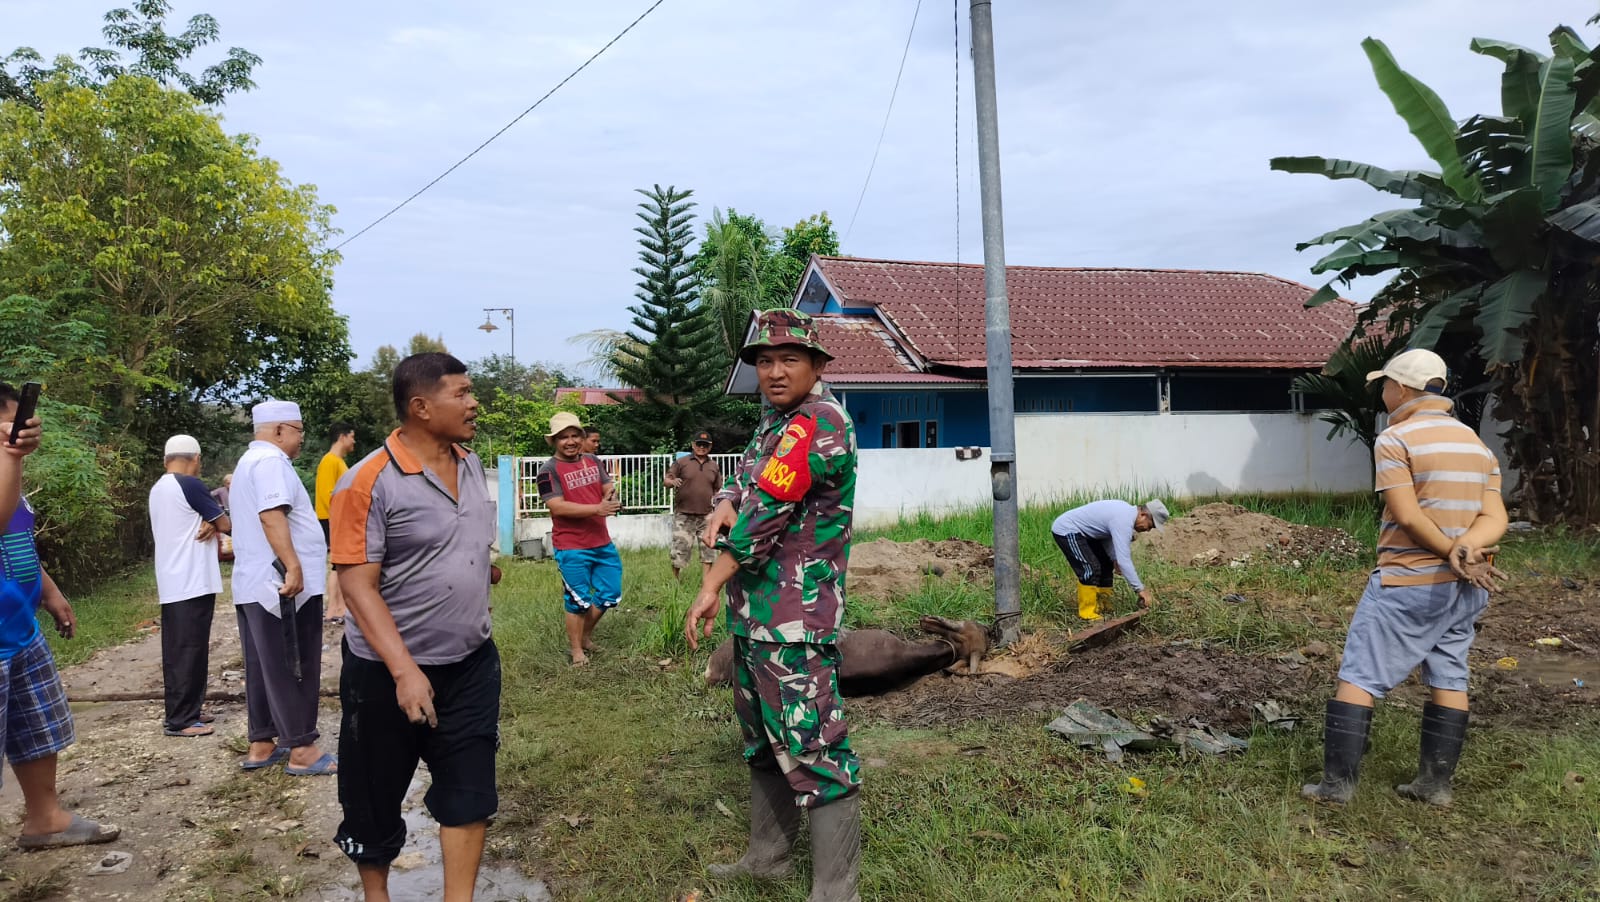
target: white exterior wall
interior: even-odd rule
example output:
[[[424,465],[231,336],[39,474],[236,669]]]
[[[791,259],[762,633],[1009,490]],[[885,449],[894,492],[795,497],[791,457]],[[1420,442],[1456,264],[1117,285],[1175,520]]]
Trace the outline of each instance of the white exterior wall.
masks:
[[[649,548],[665,548],[669,546],[671,535],[671,514],[650,513],[633,515],[614,516],[607,519],[607,526],[614,543],[620,548],[634,549]],[[535,538],[545,539],[551,531],[552,523],[548,517],[520,518],[515,523],[515,534],[517,542]]]
[[[1080,492],[1138,488],[1180,497],[1211,495],[1232,492],[1356,492],[1371,489],[1370,460],[1364,446],[1345,437],[1325,438],[1330,426],[1314,416],[1291,413],[1243,413],[1239,414],[1027,415],[1016,417],[1018,477],[1023,505],[1042,504]]]
[[[866,449],[859,451],[854,522],[858,529],[892,525],[904,516],[911,517],[923,512],[941,514],[983,506],[992,502],[988,452],[973,460],[958,460],[952,447],[929,449]]]

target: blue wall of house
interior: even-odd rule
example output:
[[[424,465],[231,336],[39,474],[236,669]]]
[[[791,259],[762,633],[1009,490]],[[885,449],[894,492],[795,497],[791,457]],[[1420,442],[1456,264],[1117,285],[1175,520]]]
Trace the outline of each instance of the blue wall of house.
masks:
[[[984,445],[988,441],[986,393],[979,391],[895,391],[853,390],[835,387],[834,392],[841,397],[855,424],[859,447],[872,449],[890,447],[951,447],[959,445]]]
[[[1158,410],[1158,389],[1154,375],[1129,377],[1115,376],[1093,376],[1046,378],[1017,378],[1014,383],[1014,403],[1018,414],[1043,413],[1154,412]]]

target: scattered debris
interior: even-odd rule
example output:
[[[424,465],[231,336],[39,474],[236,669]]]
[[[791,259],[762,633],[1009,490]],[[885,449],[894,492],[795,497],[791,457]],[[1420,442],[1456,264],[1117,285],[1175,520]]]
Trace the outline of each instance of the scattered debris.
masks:
[[[1248,603],[1248,599],[1244,595],[1236,593],[1231,593],[1223,596],[1222,600],[1227,603],[1240,604]]]
[[[422,867],[427,864],[427,858],[422,852],[413,851],[401,854],[392,860],[391,867],[396,870],[407,871]]]
[[[714,806],[718,812],[729,819],[733,819],[734,815],[731,810],[722,800],[717,799]]]
[[[111,851],[104,854],[87,872],[91,876],[102,876],[119,874],[127,871],[131,864],[133,857],[131,853],[120,851]]]
[[[1557,637],[1542,637],[1534,640],[1533,644],[1548,647],[1560,647],[1563,641]]]
[[[1298,723],[1298,718],[1289,713],[1283,705],[1273,699],[1262,702],[1258,702],[1252,706],[1256,715],[1266,727],[1287,731],[1292,731]]]
[[[1183,749],[1209,754],[1220,754],[1248,749],[1248,741],[1236,738],[1193,720],[1190,726],[1181,726],[1168,719],[1156,718],[1148,731],[1080,698],[1067,707],[1062,716],[1047,724],[1047,729],[1058,733],[1081,747],[1100,747],[1109,761],[1116,763],[1122,760],[1124,750],[1149,751],[1164,749]]]
[[[1508,671],[1515,670],[1518,665],[1518,661],[1516,657],[1506,656],[1498,659],[1495,663],[1495,667],[1499,669]]]
[[[1564,775],[1562,783],[1563,788],[1569,791],[1582,791],[1586,782],[1586,778],[1581,774],[1574,771],[1569,771]]]
[[[1331,654],[1331,648],[1324,642],[1320,640],[1313,640],[1306,645],[1301,651],[1308,657],[1325,657]]]
[[[1570,591],[1577,591],[1582,588],[1581,584],[1575,580],[1569,577],[1563,577],[1560,582],[1564,588]]]

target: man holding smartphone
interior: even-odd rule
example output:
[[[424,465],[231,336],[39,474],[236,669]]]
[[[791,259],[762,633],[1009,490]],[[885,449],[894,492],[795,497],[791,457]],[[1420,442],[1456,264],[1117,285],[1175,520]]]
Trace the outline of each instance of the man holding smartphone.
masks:
[[[291,461],[302,450],[304,426],[297,403],[269,399],[252,408],[254,439],[236,465],[231,493],[235,555],[232,588],[245,663],[249,750],[240,767],[250,771],[285,761],[285,772],[298,777],[336,773],[336,758],[317,747],[322,638],[322,613],[327,547],[310,498]]]
[[[7,383],[0,385],[0,481],[0,514],[5,514],[0,557],[0,690],[8,716],[0,721],[0,737],[24,798],[25,810],[18,846],[25,851],[109,842],[121,835],[116,826],[100,824],[62,808],[56,783],[58,754],[76,740],[74,722],[50,649],[38,625],[36,613],[41,606],[50,613],[60,636],[71,639],[77,626],[70,604],[39,562],[33,536],[34,512],[19,492],[23,458],[40,446],[39,420],[21,408],[24,396]]]

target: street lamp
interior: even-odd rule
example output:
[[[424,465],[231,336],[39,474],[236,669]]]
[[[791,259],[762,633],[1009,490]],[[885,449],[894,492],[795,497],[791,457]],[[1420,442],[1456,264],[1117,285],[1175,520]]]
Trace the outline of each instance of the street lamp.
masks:
[[[490,314],[497,312],[503,313],[508,320],[510,331],[511,360],[515,364],[515,321],[513,308],[482,308],[486,315],[485,322],[477,328],[488,333],[496,331],[499,327],[493,323]]]

